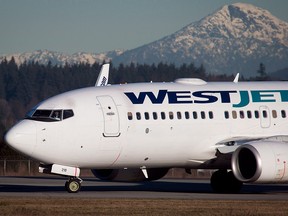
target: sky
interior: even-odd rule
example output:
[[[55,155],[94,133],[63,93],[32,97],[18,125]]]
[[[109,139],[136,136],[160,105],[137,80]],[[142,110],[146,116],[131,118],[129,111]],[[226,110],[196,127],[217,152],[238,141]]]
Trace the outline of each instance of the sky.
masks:
[[[288,0],[252,0],[248,1],[220,0],[0,0],[0,55],[22,52],[31,52],[37,50],[44,49],[72,54],[76,52],[84,52],[99,53],[119,49],[132,49],[162,38],[173,33],[191,23],[197,21],[221,8],[222,6],[239,2],[249,3],[268,10],[275,16],[287,22],[288,22]]]

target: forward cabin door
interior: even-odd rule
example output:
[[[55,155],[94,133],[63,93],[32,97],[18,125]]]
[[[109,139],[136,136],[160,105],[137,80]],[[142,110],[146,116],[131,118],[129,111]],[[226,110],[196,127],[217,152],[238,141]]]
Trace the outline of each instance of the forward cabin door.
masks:
[[[106,137],[119,137],[120,135],[120,124],[118,111],[115,103],[112,97],[108,96],[98,96],[97,99],[99,102],[102,110],[104,122],[104,127],[103,136]]]

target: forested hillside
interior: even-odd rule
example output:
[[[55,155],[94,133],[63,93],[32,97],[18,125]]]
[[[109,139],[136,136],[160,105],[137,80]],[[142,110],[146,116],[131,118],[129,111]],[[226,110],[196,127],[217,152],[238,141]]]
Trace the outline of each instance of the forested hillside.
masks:
[[[7,130],[20,119],[24,117],[26,112],[38,103],[43,100],[54,95],[70,90],[94,85],[101,67],[98,63],[92,65],[88,64],[80,64],[60,66],[52,66],[51,62],[46,65],[41,65],[37,63],[25,63],[17,66],[13,58],[9,61],[5,60],[0,63],[0,155],[2,159],[11,157],[14,153],[5,146],[3,142],[3,136],[6,130]],[[178,78],[189,77],[195,77],[210,81],[215,80],[233,80],[233,76],[229,77],[222,75],[215,76],[206,74],[203,66],[195,67],[192,63],[188,65],[184,63],[181,67],[176,67],[172,64],[159,63],[158,65],[139,65],[131,64],[127,66],[121,64],[115,68],[111,63],[109,83],[112,84],[137,82],[162,81],[170,82]]]

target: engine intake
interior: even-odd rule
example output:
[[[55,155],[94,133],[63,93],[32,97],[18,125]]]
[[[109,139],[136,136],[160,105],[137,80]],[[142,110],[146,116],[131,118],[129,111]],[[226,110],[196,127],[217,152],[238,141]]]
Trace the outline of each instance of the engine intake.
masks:
[[[256,141],[254,142],[250,142],[240,147],[233,153],[232,158],[232,169],[235,176],[239,181],[246,182],[260,182],[264,183],[279,182],[288,182],[288,172],[287,168],[288,156],[288,143],[281,142],[261,141]]]

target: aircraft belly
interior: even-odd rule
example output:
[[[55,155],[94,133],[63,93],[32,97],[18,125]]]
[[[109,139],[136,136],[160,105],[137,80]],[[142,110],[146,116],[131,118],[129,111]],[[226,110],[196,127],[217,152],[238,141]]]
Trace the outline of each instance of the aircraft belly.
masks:
[[[141,127],[130,127],[127,134],[127,142],[123,146],[123,150],[120,157],[115,164],[119,166],[122,165],[128,166],[131,164],[138,166],[185,166],[188,160],[193,157],[198,158],[203,155],[203,149],[198,146],[200,145],[204,146],[192,136],[191,137],[191,133],[187,133],[187,128],[180,128],[165,125],[160,128],[155,126]],[[140,135],[143,138],[139,139]],[[209,151],[209,157],[211,154]]]

